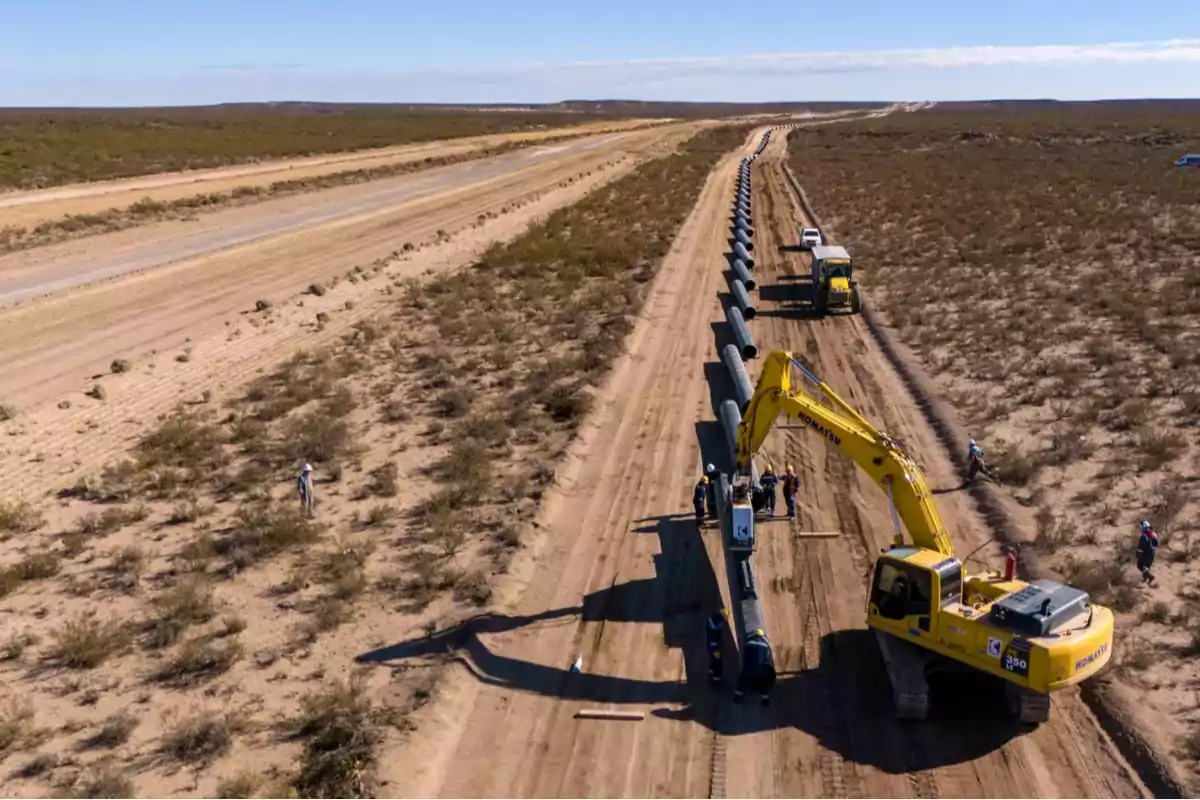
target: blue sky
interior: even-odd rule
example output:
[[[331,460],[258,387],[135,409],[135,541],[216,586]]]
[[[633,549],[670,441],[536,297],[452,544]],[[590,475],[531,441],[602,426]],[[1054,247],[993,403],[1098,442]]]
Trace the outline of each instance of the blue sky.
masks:
[[[1005,97],[1200,97],[1200,0],[981,2],[977,0],[844,0],[820,4],[788,0],[750,0],[744,5],[703,0],[607,0],[591,3],[547,0],[414,2],[366,0],[268,2],[264,1],[0,0],[0,105],[148,105],[280,100],[431,102],[548,102],[570,98],[624,97],[665,100],[948,100]]]

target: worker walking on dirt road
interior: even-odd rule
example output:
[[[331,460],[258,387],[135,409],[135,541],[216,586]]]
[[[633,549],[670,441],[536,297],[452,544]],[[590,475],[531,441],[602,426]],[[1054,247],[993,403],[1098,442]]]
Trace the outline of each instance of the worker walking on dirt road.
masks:
[[[773,470],[772,466],[768,465],[760,478],[760,483],[764,492],[765,510],[769,516],[774,517],[776,506],[776,488],[778,483],[778,479]]]
[[[710,680],[715,684],[721,683],[723,679],[723,658],[725,627],[724,608],[710,616],[706,623],[706,647],[709,658],[709,670]]]
[[[303,511],[307,516],[311,517],[314,513],[314,495],[312,481],[312,465],[305,463],[299,476],[297,482],[297,488]]]
[[[789,520],[794,519],[796,511],[796,497],[799,487],[798,478],[792,465],[787,465],[786,472],[782,484],[783,495],[787,511],[787,516]]]
[[[696,485],[693,492],[693,502],[696,518],[698,524],[703,522],[705,515],[705,509],[708,491],[709,481],[708,476],[703,476]]]
[[[1159,542],[1157,533],[1153,529],[1148,520],[1142,519],[1140,523],[1140,535],[1137,550],[1136,565],[1142,575],[1143,583],[1152,584],[1155,579],[1151,572]]]
[[[770,694],[775,685],[776,675],[772,652],[764,631],[760,628],[751,632],[746,641],[743,659],[743,665],[734,694],[735,701],[741,701],[746,687],[753,688],[759,692],[761,705],[768,705],[770,701]]]

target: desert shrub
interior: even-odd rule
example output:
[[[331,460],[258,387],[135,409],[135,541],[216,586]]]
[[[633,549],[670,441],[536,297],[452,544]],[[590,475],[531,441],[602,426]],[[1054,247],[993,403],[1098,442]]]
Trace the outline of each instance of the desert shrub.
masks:
[[[166,647],[176,642],[190,626],[208,622],[215,614],[215,604],[211,586],[200,578],[187,578],[153,599],[154,612],[147,624],[149,646],[156,648]]]
[[[95,668],[111,657],[125,650],[131,642],[131,632],[128,626],[114,620],[106,623],[83,615],[65,623],[52,634],[53,643],[47,655],[49,660],[65,668],[88,669]]]
[[[395,463],[390,461],[371,471],[366,489],[369,494],[381,497],[394,497],[398,491],[397,482],[399,471]]]
[[[293,548],[313,543],[319,539],[322,529],[319,524],[305,516],[300,508],[289,504],[268,505],[257,503],[249,503],[240,507],[235,515],[233,528],[228,537],[216,541],[217,552],[228,557],[235,565],[241,568]]]
[[[29,533],[39,530],[44,524],[44,519],[40,511],[25,500],[0,502],[0,532],[7,533]]]
[[[92,748],[104,748],[109,749],[118,747],[128,741],[138,723],[137,717],[125,711],[121,711],[106,718],[101,724],[100,728],[92,736],[85,740],[85,746]]]
[[[184,643],[176,654],[154,672],[155,680],[173,686],[182,688],[203,682],[226,672],[239,660],[243,653],[241,644],[235,640],[220,642],[202,639],[193,639]]]
[[[303,739],[304,747],[299,770],[294,782],[295,790],[303,797],[373,797],[375,790],[376,749],[381,740],[380,732],[372,717],[372,710],[362,683],[352,680],[346,683],[338,683],[321,692],[304,697],[299,717],[295,721],[297,736]]]
[[[190,764],[206,764],[227,753],[230,749],[239,726],[237,717],[227,714],[203,713],[181,722],[165,734],[163,741],[163,750],[178,762]]]

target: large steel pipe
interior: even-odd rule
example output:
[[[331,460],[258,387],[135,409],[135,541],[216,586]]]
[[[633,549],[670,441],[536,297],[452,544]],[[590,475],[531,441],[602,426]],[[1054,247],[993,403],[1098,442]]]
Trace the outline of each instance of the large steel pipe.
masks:
[[[721,356],[734,385],[734,393],[737,406],[741,413],[745,411],[753,395],[753,387],[751,383],[743,361],[737,347],[731,343],[722,348]]]
[[[741,311],[736,305],[730,305],[726,310],[726,318],[731,328],[735,343],[744,360],[749,360],[757,357],[757,348],[752,339]]]
[[[723,400],[719,408],[720,421],[725,433],[731,463],[736,464],[738,429],[742,419],[735,400]]]
[[[754,290],[756,287],[756,282],[744,263],[741,259],[734,259],[731,266],[731,270],[735,278],[743,283],[748,290]]]
[[[738,305],[745,319],[750,320],[756,316],[756,310],[747,291],[745,284],[740,280],[736,279],[731,283],[732,294],[735,301]]]
[[[754,248],[750,236],[746,234],[745,230],[736,227],[735,232],[735,238],[751,252]]]
[[[752,208],[749,202],[738,199],[740,200],[735,200],[733,208],[734,212],[740,212],[747,216],[752,216]]]
[[[744,262],[746,267],[752,269],[755,265],[755,261],[743,245],[739,242],[735,242],[733,246],[733,251],[736,257]]]
[[[754,233],[754,230],[748,220],[743,217],[735,215],[733,226],[735,230],[740,229],[744,230],[749,236],[753,237]]]

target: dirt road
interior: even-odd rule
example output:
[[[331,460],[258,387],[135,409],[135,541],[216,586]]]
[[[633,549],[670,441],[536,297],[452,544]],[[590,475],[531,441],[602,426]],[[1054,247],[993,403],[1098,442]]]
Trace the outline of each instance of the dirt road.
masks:
[[[612,132],[644,127],[662,120],[631,120],[619,122],[596,122],[575,126],[517,133],[477,136],[368,150],[271,161],[220,168],[158,174],[132,178],[70,185],[35,191],[0,192],[0,206],[5,224],[25,227],[71,215],[97,213],[115,207],[124,207],[145,198],[165,202],[207,193],[224,192],[243,186],[265,187],[276,181],[297,180],[347,171],[352,171],[464,154],[512,142],[535,141],[562,135]]]
[[[463,266],[497,240],[513,236],[536,219],[579,198],[655,154],[671,150],[695,128],[689,125],[618,135],[590,149],[559,149],[555,158],[522,152],[506,173],[476,181],[473,176],[495,169],[482,163],[424,197],[284,233],[104,282],[65,291],[0,310],[0,357],[7,367],[0,377],[0,398],[18,409],[0,445],[0,479],[11,496],[36,496],[108,463],[155,417],[182,401],[193,402],[209,391],[216,398],[301,348],[315,348],[338,337],[375,308],[406,277]],[[10,276],[24,268],[34,283],[55,267],[49,251],[75,258],[83,251],[101,258],[130,253],[137,247],[168,249],[196,229],[184,223],[168,223],[6,258],[0,275]],[[326,192],[255,206],[253,217],[271,223],[271,211],[322,203]],[[104,375],[115,357],[132,360],[132,371],[119,375]],[[316,281],[330,287],[326,295],[300,297],[299,293]],[[97,381],[108,395],[102,402],[83,395]],[[356,267],[367,269],[354,281],[331,282]],[[430,176],[411,176],[385,182],[400,188]],[[252,312],[259,298],[275,303],[268,313]],[[251,215],[245,211],[224,218],[232,227]],[[405,242],[426,243],[410,253],[396,255]],[[387,187],[353,186],[371,195]]]
[[[727,397],[725,372],[716,356],[724,329],[718,294],[726,291],[723,256],[737,155],[719,165],[659,273],[626,357],[614,372],[590,424],[559,475],[560,489],[547,498],[541,533],[505,590],[509,604],[470,625],[392,647],[394,664],[454,649],[460,665],[407,750],[382,758],[390,792],[421,796],[713,796],[1115,797],[1148,796],[1074,692],[1056,695],[1052,722],[1026,734],[1001,721],[1002,693],[990,684],[935,686],[933,719],[906,726],[893,719],[885,673],[862,619],[870,556],[890,540],[890,514],[879,490],[838,454],[804,431],[777,430],[763,454],[779,468],[793,462],[801,475],[801,511],[796,530],[783,521],[764,524],[756,564],[781,678],[771,707],[739,706],[707,687],[702,621],[728,594],[718,533],[689,520],[689,493],[705,461],[728,461],[710,392]],[[779,249],[794,242],[804,221],[779,172],[785,137],[778,135],[754,167],[760,316],[750,324],[761,351],[784,347],[801,353],[841,395],[920,454],[955,542],[966,551],[990,536],[917,406],[859,318],[804,319],[805,258]],[[573,714],[589,706],[646,712],[642,722],[576,720]],[[800,540],[795,531],[842,530],[838,540]],[[568,670],[577,654],[583,658],[579,675]]]
[[[608,135],[356,186],[349,186],[207,215],[197,222],[170,222],[11,255],[0,259],[0,296],[8,301],[50,294],[0,311],[0,356],[9,367],[0,378],[0,397],[21,404],[36,403],[76,386],[116,357],[133,358],[138,352],[175,346],[218,325],[230,315],[253,307],[256,299],[281,300],[309,285],[398,252],[406,242],[417,243],[486,222],[480,230],[498,237],[506,222],[487,217],[560,187],[565,180],[597,175],[602,165],[646,153],[678,139],[681,128],[660,128],[649,131]]]

